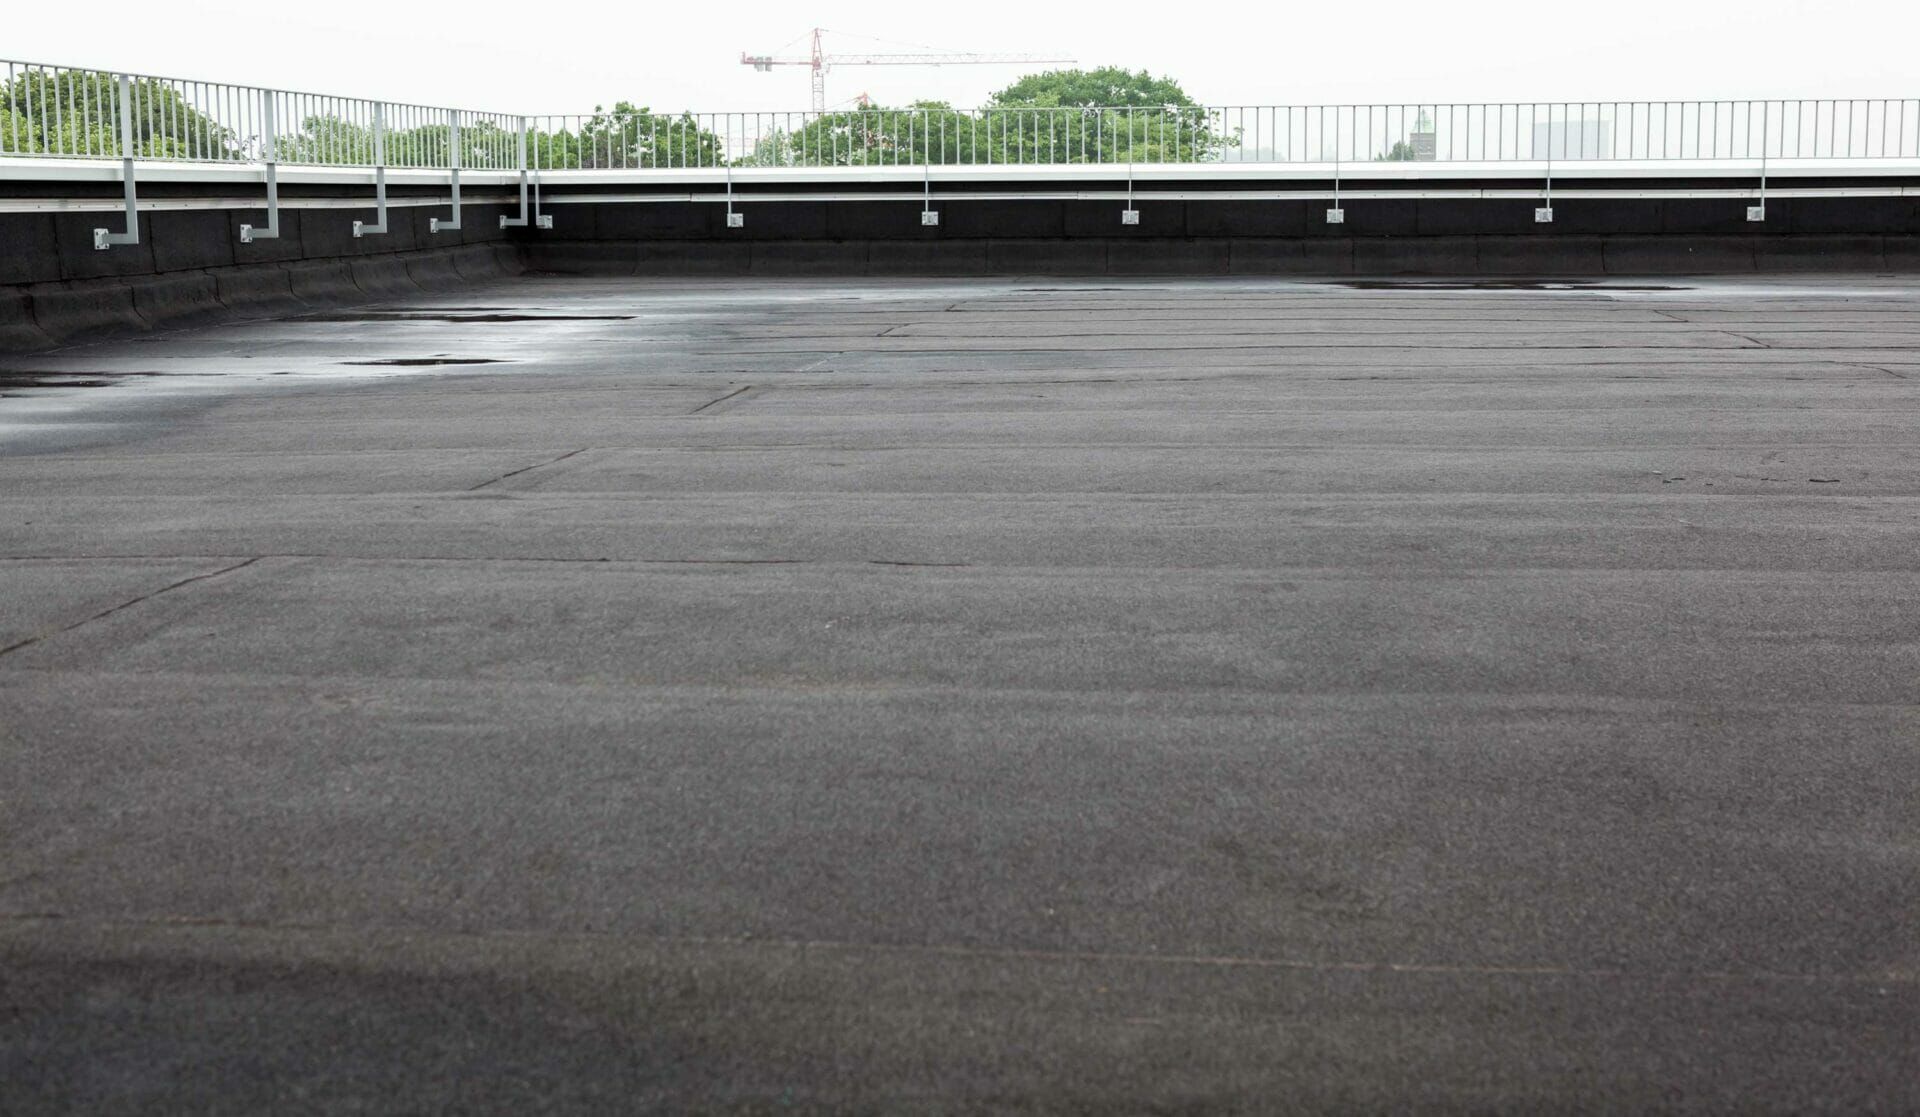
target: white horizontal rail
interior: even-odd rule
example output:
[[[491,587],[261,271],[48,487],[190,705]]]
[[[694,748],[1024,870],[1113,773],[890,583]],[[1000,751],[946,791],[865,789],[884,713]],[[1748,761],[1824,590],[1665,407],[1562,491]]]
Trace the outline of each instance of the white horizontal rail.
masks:
[[[742,167],[667,169],[639,172],[610,169],[541,171],[548,185],[643,185],[667,187],[733,183],[736,188],[755,184],[832,185],[872,184],[1057,183],[1064,185],[1131,178],[1137,182],[1301,182],[1330,180],[1337,172],[1352,182],[1538,181],[1550,168],[1557,178],[1568,182],[1619,179],[1755,179],[1757,162],[1672,160],[1652,167],[1643,162],[1590,162],[1573,167],[1536,162],[1426,164],[1384,163],[1358,168],[1330,163],[1274,164],[1237,163],[1134,166],[1081,165],[813,168],[791,167]],[[119,183],[121,170],[117,162],[23,156],[0,163],[0,178],[12,181]],[[1769,175],[1780,180],[1920,177],[1920,159],[1821,161],[1771,165]],[[159,161],[140,164],[141,180],[151,183],[259,183],[261,169],[257,165]],[[282,184],[372,186],[375,168],[298,166],[281,169]],[[390,170],[389,185],[447,186],[447,171],[415,168]],[[473,186],[512,185],[520,179],[517,171],[463,171],[463,182]]]
[[[930,197],[937,202],[1048,202],[1071,201],[1221,202],[1326,201],[1326,190],[1184,190],[1140,189],[1132,190],[962,190],[937,192]],[[742,205],[772,203],[920,203],[928,199],[924,193],[908,191],[758,192],[650,192],[642,193],[547,193],[542,200],[546,206],[653,204]],[[1828,186],[1808,187],[1740,187],[1553,189],[1554,200],[1744,200],[1808,198],[1920,198],[1920,186]],[[1344,201],[1539,201],[1543,190],[1534,188],[1343,189]],[[119,211],[121,202],[111,198],[0,198],[0,213],[70,213]],[[193,197],[140,200],[139,212],[235,210],[258,206],[258,197]],[[282,208],[302,210],[348,210],[365,208],[365,199],[308,197],[283,199]],[[448,206],[449,194],[389,198],[390,208]],[[518,198],[513,192],[469,193],[468,204],[513,204]]]

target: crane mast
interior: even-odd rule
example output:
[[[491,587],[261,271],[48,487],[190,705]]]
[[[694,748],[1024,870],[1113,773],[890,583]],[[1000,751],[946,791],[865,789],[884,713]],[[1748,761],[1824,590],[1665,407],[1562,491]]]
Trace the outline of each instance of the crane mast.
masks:
[[[896,53],[827,54],[823,42],[824,29],[816,28],[811,31],[811,49],[807,57],[783,57],[742,53],[741,63],[761,72],[770,72],[774,66],[808,66],[811,71],[812,106],[815,113],[824,113],[826,109],[825,74],[834,65],[889,66],[941,65],[972,65],[1022,63],[1073,63],[1076,59],[1035,54],[986,53],[929,51]]]

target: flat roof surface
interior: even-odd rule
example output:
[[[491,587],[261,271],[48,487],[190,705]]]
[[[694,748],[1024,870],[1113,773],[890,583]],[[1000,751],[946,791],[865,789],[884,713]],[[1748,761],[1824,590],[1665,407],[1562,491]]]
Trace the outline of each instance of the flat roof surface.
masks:
[[[753,1110],[1920,1109],[1920,285],[1874,278],[1535,284],[1204,281],[792,282],[532,278],[441,297],[2,358],[0,363],[0,1109]]]

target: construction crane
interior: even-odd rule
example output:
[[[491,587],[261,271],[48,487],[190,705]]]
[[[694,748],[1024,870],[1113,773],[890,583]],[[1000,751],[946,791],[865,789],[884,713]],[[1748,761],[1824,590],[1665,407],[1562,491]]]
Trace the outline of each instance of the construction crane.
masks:
[[[760,72],[770,72],[774,66],[807,66],[811,68],[812,106],[815,113],[824,113],[826,109],[825,73],[835,65],[889,66],[937,65],[972,65],[1018,63],[1074,63],[1074,59],[1033,54],[979,53],[930,51],[906,53],[827,54],[823,45],[824,29],[816,28],[811,31],[811,49],[809,57],[782,57],[742,53],[741,62]]]

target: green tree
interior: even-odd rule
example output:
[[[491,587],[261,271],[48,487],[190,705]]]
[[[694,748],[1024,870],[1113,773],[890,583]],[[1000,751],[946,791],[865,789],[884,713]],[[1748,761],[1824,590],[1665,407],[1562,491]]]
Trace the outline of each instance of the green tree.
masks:
[[[1215,160],[1240,143],[1238,130],[1225,130],[1173,80],[1115,66],[1088,70],[1053,70],[1024,77],[992,96],[988,113],[996,118],[997,130],[1008,138],[1004,152],[1012,162],[1198,162]]]
[[[276,136],[276,159],[283,164],[374,165],[378,151],[372,125],[332,115],[317,115],[304,118],[296,132]],[[447,167],[453,129],[449,124],[431,124],[385,132],[383,148],[388,166],[412,167]],[[460,166],[470,169],[517,168],[518,136],[484,120],[467,123],[460,128]]]
[[[534,128],[529,137],[529,157],[535,166],[545,169],[614,168],[635,169],[723,166],[728,162],[722,139],[692,114],[657,114],[626,101],[618,101],[611,111],[599,106],[574,129],[563,124],[559,129]]]
[[[797,129],[777,128],[758,139],[753,149],[737,161],[740,166],[837,166],[947,164],[985,160],[971,158],[986,132],[979,116],[959,111],[942,102],[926,101],[903,108],[866,106],[813,118]]]
[[[18,73],[12,81],[0,83],[0,151],[121,158],[120,113],[121,86],[118,76],[99,72],[34,70]],[[129,82],[134,157],[162,159],[239,159],[245,155],[238,137],[193,105],[171,82],[155,79],[139,79]]]
[[[1396,141],[1388,151],[1373,158],[1375,162],[1390,162],[1415,161],[1417,157],[1413,146],[1405,141]]]
[[[9,103],[0,103],[0,152],[34,153],[42,151],[44,142],[32,118],[17,110]]]
[[[276,136],[275,155],[277,162],[293,164],[347,165],[372,165],[375,159],[375,145],[372,127],[331,115],[313,115],[302,119],[298,132]]]
[[[451,166],[450,155],[454,130],[449,124],[431,124],[389,133],[385,143],[387,159],[391,165],[427,167]],[[460,167],[468,169],[517,168],[517,135],[501,128],[491,121],[480,120],[466,123],[458,130]]]
[[[1178,83],[1170,79],[1155,79],[1146,71],[1129,71],[1119,67],[1103,67],[1091,70],[1074,69],[1049,71],[1025,76],[990,97],[990,104],[1003,107],[1056,107],[1091,108],[1193,106],[1195,102]]]
[[[1240,142],[1238,132],[1226,132],[1174,82],[1116,68],[1058,71],[1028,76],[996,94],[977,112],[963,112],[941,102],[920,102],[902,109],[871,106],[814,117],[795,129],[779,128],[760,138],[740,164],[764,166],[835,166],[994,163],[1003,164],[1200,162],[1217,159]]]

